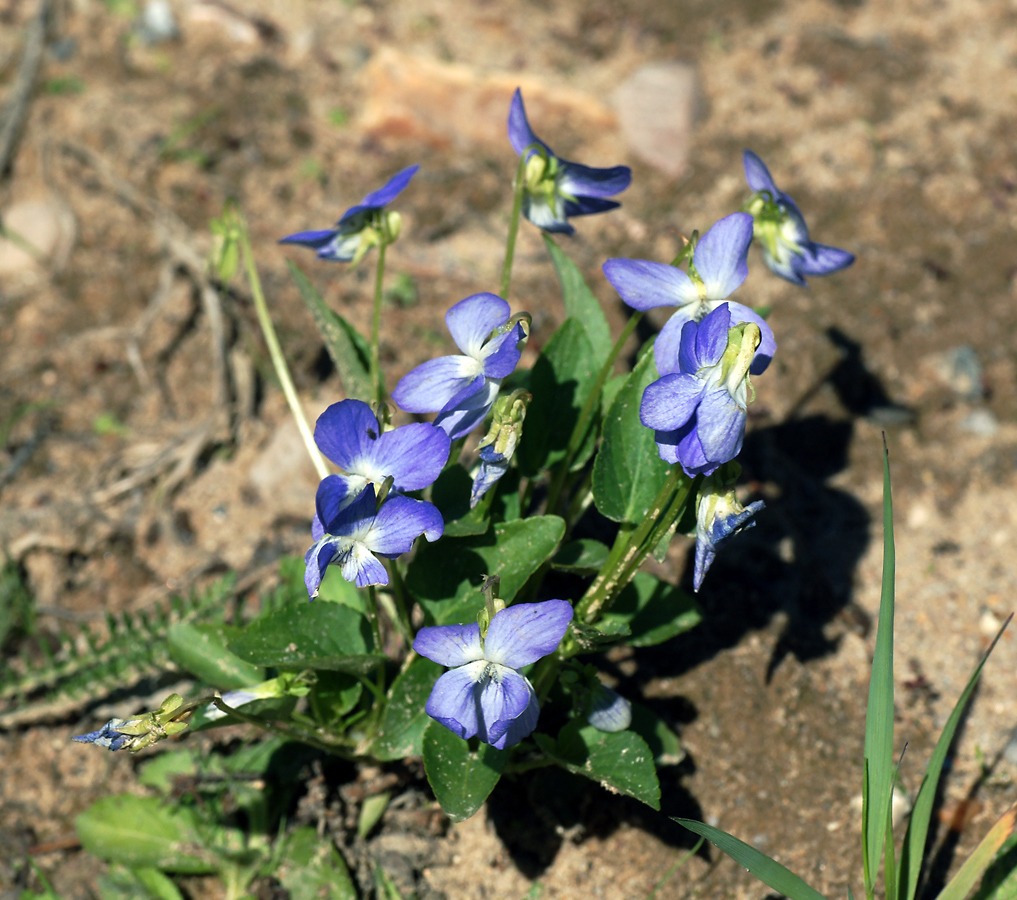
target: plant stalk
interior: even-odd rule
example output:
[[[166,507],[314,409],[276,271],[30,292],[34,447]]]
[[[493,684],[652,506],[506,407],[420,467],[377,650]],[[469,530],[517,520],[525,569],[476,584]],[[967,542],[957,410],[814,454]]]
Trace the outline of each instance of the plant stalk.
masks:
[[[501,275],[500,296],[507,301],[511,282],[511,276],[525,184],[527,154],[525,151],[520,157],[514,184],[514,198],[506,246],[506,252]]]
[[[383,390],[381,384],[380,361],[379,356],[381,311],[383,296],[383,285],[386,257],[387,244],[383,238],[378,247],[378,258],[376,270],[370,351],[370,371],[373,396],[379,404],[384,402]]]

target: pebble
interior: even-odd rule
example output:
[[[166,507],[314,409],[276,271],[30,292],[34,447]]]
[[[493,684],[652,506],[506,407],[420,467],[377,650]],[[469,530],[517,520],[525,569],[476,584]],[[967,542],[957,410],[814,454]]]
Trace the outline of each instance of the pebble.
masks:
[[[998,433],[1000,426],[998,419],[989,409],[982,407],[973,410],[960,420],[957,427],[964,432],[979,437],[991,437]]]
[[[152,45],[172,40],[178,37],[180,32],[170,4],[165,0],[148,0],[143,10],[141,18],[136,27],[136,32],[141,41],[146,44]]]
[[[622,133],[631,152],[637,157],[670,177],[677,177],[686,170],[698,103],[698,85],[695,69],[687,64],[673,62],[669,63],[651,63],[641,67],[616,88],[612,98],[620,122]]]
[[[51,263],[58,268],[65,262],[73,246],[76,236],[76,224],[72,210],[54,197],[44,197],[17,202],[4,211],[0,219],[5,229],[17,237],[12,241],[0,237],[0,276],[12,276],[29,274],[37,270],[42,264]],[[27,243],[35,252],[28,252],[21,243]]]
[[[971,345],[965,344],[945,350],[935,361],[935,368],[941,381],[963,399],[972,400],[980,400],[984,394],[983,371],[975,349]]]

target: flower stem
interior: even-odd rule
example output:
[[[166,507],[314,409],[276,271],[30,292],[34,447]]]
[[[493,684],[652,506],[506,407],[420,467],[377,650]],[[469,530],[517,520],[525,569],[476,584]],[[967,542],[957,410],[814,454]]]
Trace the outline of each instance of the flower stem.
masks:
[[[245,272],[250,286],[259,323],[277,376],[310,458],[321,479],[327,478],[329,472],[322,455],[315,444],[312,432],[299,399],[268,310],[250,243],[246,222],[241,219],[239,230],[239,241],[243,256]]]
[[[514,198],[506,246],[506,252],[502,270],[500,292],[500,296],[507,301],[510,287],[512,269],[525,183],[527,154],[524,152],[520,157],[514,184]]]
[[[562,490],[573,461],[582,444],[595,410],[600,401],[603,387],[611,373],[624,345],[637,326],[644,313],[638,310],[629,319],[608,355],[586,400],[570,436],[564,457],[558,465],[548,495],[546,512],[554,514],[560,502]]]
[[[349,758],[353,756],[345,745],[324,740],[320,734],[313,734],[290,723],[272,722],[252,716],[246,714],[225,704],[220,697],[214,697],[212,702],[218,710],[230,716],[263,729],[310,745],[326,752]]]
[[[390,576],[390,592],[392,596],[397,616],[395,622],[407,643],[408,647],[412,645],[413,639],[413,630],[406,603],[406,594],[404,581],[397,560],[387,561],[387,566]]]
[[[381,379],[379,355],[381,310],[383,297],[383,283],[385,267],[387,242],[383,238],[378,247],[378,258],[376,270],[371,337],[370,350],[370,371],[373,397],[380,404],[384,402],[384,394],[381,383]]]

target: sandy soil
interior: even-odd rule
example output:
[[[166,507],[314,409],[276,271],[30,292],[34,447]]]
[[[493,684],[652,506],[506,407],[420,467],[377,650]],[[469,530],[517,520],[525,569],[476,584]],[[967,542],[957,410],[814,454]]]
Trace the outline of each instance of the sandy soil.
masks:
[[[536,131],[564,156],[635,170],[621,211],[583,221],[567,249],[585,271],[617,331],[625,315],[598,268],[610,255],[670,260],[682,234],[704,228],[742,203],[741,148],[756,149],[805,212],[815,238],[856,252],[854,268],[801,290],[770,277],[754,255],[742,299],[770,306],[780,352],[758,389],[744,460],[748,487],[769,504],[757,527],[727,549],[704,586],[702,628],[658,648],[604,660],[624,691],[641,696],[678,728],[689,756],[663,773],[665,816],[546,773],[498,788],[484,812],[409,852],[422,897],[645,897],[692,842],[666,815],[697,815],[753,842],[833,897],[859,887],[858,801],[864,708],[881,564],[881,431],[886,430],[894,472],[898,559],[897,682],[903,785],[913,793],[940,725],[1017,592],[1017,265],[1013,253],[1017,213],[1017,10],[1005,0],[645,0],[338,3],[260,0],[233,7],[182,0],[172,4],[182,36],[150,47],[139,40],[131,3],[56,3],[46,52],[15,161],[0,183],[0,213],[38,202],[52,227],[39,263],[0,243],[0,472],[14,465],[1,487],[0,548],[23,568],[47,634],[113,610],[145,608],[231,567],[252,587],[267,584],[278,557],[304,551],[315,480],[272,377],[246,288],[209,300],[200,272],[209,221],[233,197],[248,216],[267,293],[304,402],[313,415],[342,394],[284,263],[296,260],[342,313],[366,329],[371,285],[367,268],[351,272],[274,244],[279,235],[325,225],[399,167],[420,161],[423,171],[399,202],[406,223],[389,272],[414,279],[416,301],[388,305],[381,332],[390,381],[449,344],[439,317],[453,300],[496,286],[514,157],[503,135],[509,94],[521,83]],[[100,714],[81,704],[0,732],[0,888],[35,884],[24,862],[29,848],[65,898],[89,897],[102,866],[74,848],[73,817],[97,797],[132,786],[135,762],[67,744]],[[1003,752],[1017,723],[1017,640],[1008,635],[991,661],[955,754],[943,799],[944,822],[973,790],[958,848],[968,851],[1016,795],[1017,761],[1004,759],[980,782],[980,760]],[[656,97],[676,121],[649,164],[645,142],[627,135],[614,104],[618,87],[656,63],[669,63],[675,94]],[[545,342],[564,315],[550,265],[534,229],[522,232],[511,303],[534,313],[533,350]],[[669,878],[656,897],[766,897],[767,889],[717,853],[702,853]],[[0,89],[12,89],[33,2],[0,3]],[[687,581],[688,544],[677,540],[666,568]],[[378,841],[402,834],[394,819]]]

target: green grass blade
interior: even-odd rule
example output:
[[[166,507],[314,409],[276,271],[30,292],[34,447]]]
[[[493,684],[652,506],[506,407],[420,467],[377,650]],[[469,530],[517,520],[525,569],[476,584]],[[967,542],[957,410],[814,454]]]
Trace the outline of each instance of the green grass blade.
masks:
[[[933,752],[915,802],[903,843],[898,878],[900,900],[914,900],[917,891],[918,881],[936,794],[944,763],[958,727],[979,679],[984,666],[1011,619],[1012,615],[1004,624],[976,667],[950,715]]]
[[[895,564],[891,490],[888,453],[884,444],[884,484],[883,507],[884,533],[883,575],[878,627],[868,700],[864,749],[866,788],[863,792],[863,856],[866,897],[873,897],[875,878],[886,835],[887,810],[891,801],[894,774],[893,749],[894,696],[893,667],[894,584]]]
[[[694,820],[679,818],[672,819],[700,836],[704,837],[770,887],[791,900],[826,900],[823,896],[791,871],[756,849],[721,830]]]
[[[992,861],[998,851],[1017,828],[1017,804],[1014,804],[993,827],[938,896],[937,900],[963,900],[974,887],[976,882],[981,876]]]

